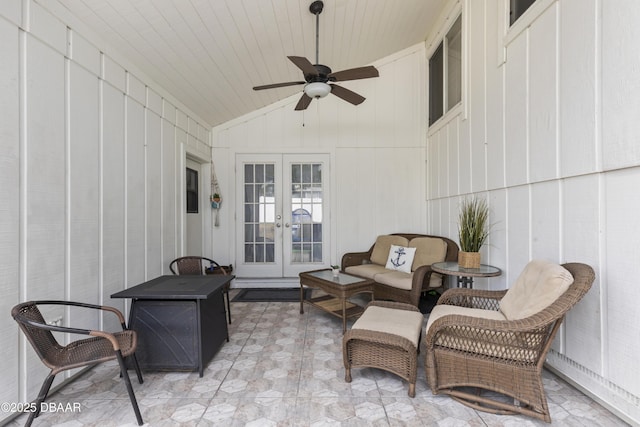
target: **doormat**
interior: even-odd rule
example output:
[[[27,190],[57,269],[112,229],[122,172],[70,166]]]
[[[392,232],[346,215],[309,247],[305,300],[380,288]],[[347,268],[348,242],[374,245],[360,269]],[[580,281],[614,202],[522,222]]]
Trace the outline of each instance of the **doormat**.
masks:
[[[300,302],[300,288],[245,288],[240,290],[236,296],[232,300],[232,302]],[[312,289],[306,288],[304,290],[304,298],[307,299],[311,290]]]

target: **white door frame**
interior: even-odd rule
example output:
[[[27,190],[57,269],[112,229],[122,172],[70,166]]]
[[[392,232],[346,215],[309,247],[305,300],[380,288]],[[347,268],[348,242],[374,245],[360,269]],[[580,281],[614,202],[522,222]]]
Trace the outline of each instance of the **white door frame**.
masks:
[[[186,205],[186,169],[190,161],[199,164],[199,211],[201,218],[200,224],[202,240],[201,246],[200,255],[207,257],[211,255],[212,242],[211,233],[212,216],[209,199],[210,191],[211,161],[197,156],[187,151],[184,143],[179,143],[179,170],[177,182],[178,188],[177,194],[179,198],[177,205],[178,208],[177,217],[180,230],[178,230],[179,240],[178,256],[193,255],[188,253],[188,235]]]
[[[326,153],[285,153],[257,154],[236,153],[236,224],[235,228],[236,254],[236,260],[235,271],[239,277],[263,277],[267,278],[296,277],[300,272],[329,266],[331,257],[330,202],[330,154]],[[322,186],[323,190],[322,203],[322,261],[313,263],[293,262],[290,255],[292,236],[291,176],[290,167],[292,162],[309,163],[322,163]],[[274,188],[275,207],[272,212],[273,238],[274,251],[273,262],[261,264],[244,264],[245,195],[244,180],[244,164],[274,164],[274,180],[276,184]]]
[[[203,181],[202,164],[187,156],[186,165],[182,172],[186,174],[187,169],[195,170],[197,172],[198,198],[197,202],[198,213],[188,213],[185,206],[185,247],[186,255],[193,256],[203,256],[203,212],[205,208],[203,201],[202,193],[205,189],[203,186]],[[184,188],[185,194],[184,200],[186,205],[186,196],[187,190],[185,184]]]

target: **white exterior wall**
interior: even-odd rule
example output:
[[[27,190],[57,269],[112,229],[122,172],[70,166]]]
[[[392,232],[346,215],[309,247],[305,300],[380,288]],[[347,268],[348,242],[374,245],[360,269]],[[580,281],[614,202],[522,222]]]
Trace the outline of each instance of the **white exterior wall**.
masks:
[[[338,263],[345,252],[368,250],[379,234],[398,232],[424,232],[426,227],[424,177],[425,114],[424,99],[424,45],[420,44],[374,63],[379,70],[380,78],[345,82],[340,84],[368,98],[364,103],[354,106],[332,95],[313,101],[305,112],[293,111],[300,94],[288,98],[283,101],[217,127],[213,129],[213,158],[224,201],[220,210],[220,226],[213,229],[213,257],[220,263],[235,263],[235,236],[234,211],[236,190],[234,169],[236,153],[329,153],[331,165],[331,205],[332,237],[331,259]]]
[[[477,288],[506,289],[531,258],[546,258],[558,262],[578,261],[591,265],[596,272],[596,282],[583,301],[570,312],[548,358],[548,364],[633,423],[640,423],[640,370],[637,361],[640,350],[640,315],[636,305],[640,298],[639,228],[633,222],[640,205],[635,189],[640,185],[640,147],[636,139],[640,133],[640,86],[638,82],[640,31],[640,4],[633,0],[610,2],[598,0],[538,0],[509,31],[505,23],[508,0],[462,1],[466,18],[464,56],[467,60],[466,101],[460,113],[446,116],[427,131],[427,187],[429,232],[457,239],[457,214],[460,198],[473,194],[489,199],[493,228],[489,244],[483,250],[483,262],[501,267],[502,277],[476,282]],[[436,39],[427,39],[427,57]]]
[[[188,153],[206,162],[210,161],[210,129],[169,97],[163,96],[143,74],[110,55],[90,41],[90,31],[65,22],[34,1],[12,1],[0,1],[0,253],[2,260],[0,270],[0,356],[0,400],[6,402],[25,402],[34,398],[48,371],[25,340],[9,313],[14,304],[31,299],[67,299],[125,308],[125,300],[111,300],[110,294],[167,272],[170,261],[182,253],[182,198],[178,190],[183,182],[184,156]],[[85,328],[118,327],[117,319],[92,313],[61,310],[50,315],[63,317],[64,324]],[[56,384],[69,375],[59,374]],[[203,176],[210,170],[205,162]]]
[[[221,263],[234,262],[234,156],[240,152],[329,152],[332,158],[333,255],[368,248],[376,234],[399,231],[429,232],[456,238],[457,206],[461,196],[474,193],[488,197],[495,225],[483,261],[503,268],[503,277],[476,282],[478,287],[505,289],[531,257],[592,264],[598,276],[591,291],[567,318],[549,359],[549,364],[635,423],[640,423],[639,313],[635,306],[639,298],[638,228],[631,222],[640,205],[634,191],[640,183],[640,147],[637,143],[640,87],[637,83],[640,7],[635,0],[539,0],[515,31],[505,31],[505,0],[461,0],[465,11],[465,102],[460,114],[448,116],[427,132],[425,58],[435,40],[376,62],[381,78],[344,83],[368,98],[356,108],[332,96],[313,103],[304,114],[293,111],[297,96],[213,129],[215,167],[225,200],[220,213],[221,226],[213,229],[213,257]],[[92,41],[90,31],[56,18],[34,0],[0,1],[0,256],[0,312],[7,314],[17,302],[37,298],[75,298],[124,308],[124,301],[109,299],[110,294],[167,269],[168,262],[182,252],[183,236],[181,186],[185,152],[208,160],[209,129],[142,74]],[[7,315],[0,317],[1,401],[18,402],[34,396],[47,371],[21,336],[14,322]],[[102,318],[76,318],[84,323],[101,324]],[[67,324],[77,319],[61,312]]]

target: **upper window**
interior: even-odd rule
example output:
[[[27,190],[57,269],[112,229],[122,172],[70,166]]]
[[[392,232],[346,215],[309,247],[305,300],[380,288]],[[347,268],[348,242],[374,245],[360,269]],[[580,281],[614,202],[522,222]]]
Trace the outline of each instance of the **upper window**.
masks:
[[[510,0],[510,25],[513,25],[518,19],[536,0]]]
[[[186,197],[187,213],[198,213],[198,201],[199,197],[198,192],[198,172],[195,170],[186,167]]]
[[[462,33],[461,14],[456,20],[432,55],[429,59],[429,125],[433,124],[441,117],[454,107],[461,102],[462,92]]]

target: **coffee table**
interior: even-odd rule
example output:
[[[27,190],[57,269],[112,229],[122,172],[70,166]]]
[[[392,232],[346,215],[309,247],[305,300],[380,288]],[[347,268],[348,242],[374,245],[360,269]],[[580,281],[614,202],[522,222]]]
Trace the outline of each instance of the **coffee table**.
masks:
[[[346,320],[351,317],[360,315],[364,311],[363,307],[356,305],[346,300],[355,294],[367,292],[371,294],[373,300],[373,289],[374,281],[340,272],[335,276],[331,269],[322,269],[300,273],[300,313],[304,314],[304,303],[307,303],[337,317],[342,318],[343,324],[343,334],[346,330]],[[304,299],[304,286],[323,290],[327,294],[309,299]]]

